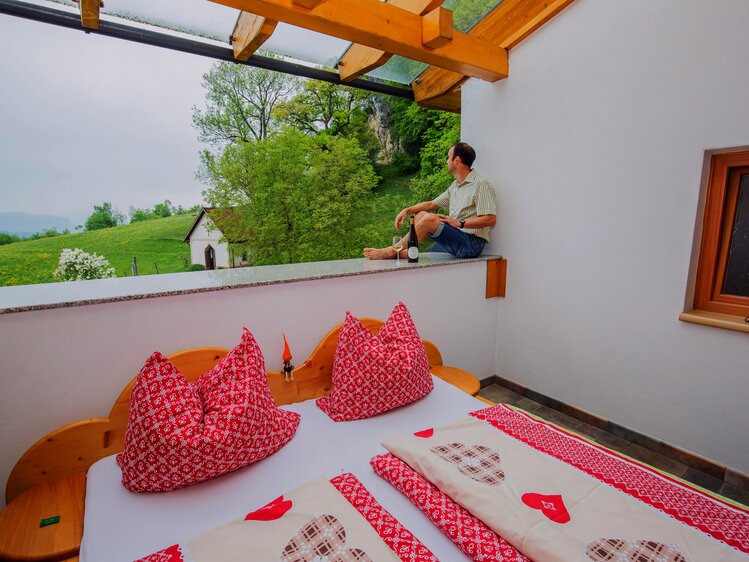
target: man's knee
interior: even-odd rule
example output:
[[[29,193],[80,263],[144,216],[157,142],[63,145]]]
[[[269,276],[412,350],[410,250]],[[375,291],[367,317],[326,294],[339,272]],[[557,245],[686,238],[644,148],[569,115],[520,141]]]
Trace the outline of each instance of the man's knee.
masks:
[[[415,222],[432,228],[432,230],[439,225],[440,219],[438,216],[431,213],[424,211],[420,211],[415,217]]]

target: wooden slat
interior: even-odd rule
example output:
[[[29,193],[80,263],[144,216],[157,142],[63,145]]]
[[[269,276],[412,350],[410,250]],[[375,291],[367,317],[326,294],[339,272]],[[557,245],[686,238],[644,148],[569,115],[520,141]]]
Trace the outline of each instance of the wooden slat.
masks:
[[[514,47],[570,4],[574,0],[503,0],[469,31],[469,35],[482,39],[509,50]],[[436,97],[460,85],[466,76],[459,76],[454,72],[450,73],[440,68],[428,68],[412,85],[417,103]]]
[[[382,50],[355,43],[351,45],[338,64],[339,74],[342,81],[350,81],[367,73],[383,65],[391,58],[392,54]],[[443,0],[390,0],[390,4],[422,16],[440,6]]]
[[[491,82],[507,76],[507,51],[496,45],[464,33],[454,32],[452,41],[442,47],[430,49],[423,46],[421,38],[421,16],[378,0],[328,0],[311,10],[294,5],[291,0],[211,0],[217,3],[343,39],[362,44]]]
[[[506,274],[507,260],[503,259],[494,259],[486,262],[487,264],[486,289],[486,298],[501,297],[505,297],[506,287]]]
[[[99,30],[100,8],[100,0],[79,0],[79,5],[81,16],[81,23],[84,28]]]
[[[424,46],[431,48],[437,48],[447,44],[452,40],[453,32],[453,24],[452,11],[446,9],[441,6],[424,15],[422,19],[422,42]]]
[[[241,12],[236,24],[231,39],[235,60],[247,61],[261,45],[271,36],[279,22],[246,12]]]

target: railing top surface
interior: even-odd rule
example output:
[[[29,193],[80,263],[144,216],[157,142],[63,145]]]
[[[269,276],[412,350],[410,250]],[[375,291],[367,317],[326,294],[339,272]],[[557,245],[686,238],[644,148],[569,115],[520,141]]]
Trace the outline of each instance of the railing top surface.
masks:
[[[420,255],[418,264],[410,264],[402,260],[400,267],[396,267],[395,260],[377,260],[355,259],[252,267],[107,279],[4,287],[0,287],[0,314],[59,308],[205,292],[325,279],[384,273],[389,274],[436,266],[451,266],[497,259],[501,256],[483,255],[473,259],[457,259],[447,254],[425,252]]]

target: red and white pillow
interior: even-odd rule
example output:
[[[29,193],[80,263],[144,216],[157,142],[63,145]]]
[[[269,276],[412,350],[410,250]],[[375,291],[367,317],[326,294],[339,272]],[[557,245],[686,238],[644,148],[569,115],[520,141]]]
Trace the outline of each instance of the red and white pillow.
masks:
[[[188,382],[169,360],[157,352],[150,357],[140,372],[132,389],[129,416],[124,449],[117,457],[123,475],[122,482],[125,487],[136,492],[168,491],[210,479],[265,458],[283,447],[293,436],[299,423],[299,414],[282,410],[276,406],[268,385],[263,356],[252,334],[245,329],[241,342],[212,369],[193,383]]]
[[[428,394],[434,388],[425,349],[409,313],[404,303],[398,303],[385,323],[375,336],[359,320],[347,312],[345,322],[340,334],[333,364],[331,393],[317,400],[317,404],[333,421],[345,421],[367,418],[415,401]]]

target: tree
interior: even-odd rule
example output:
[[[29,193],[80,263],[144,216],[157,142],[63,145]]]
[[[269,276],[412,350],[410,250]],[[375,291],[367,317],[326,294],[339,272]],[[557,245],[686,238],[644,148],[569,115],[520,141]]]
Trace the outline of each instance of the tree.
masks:
[[[94,212],[85,220],[85,230],[90,231],[105,228],[113,227],[124,223],[125,217],[114,209],[113,208],[111,202],[106,201],[99,205],[94,205]]]
[[[203,77],[202,85],[207,90],[205,111],[193,107],[193,125],[198,131],[200,141],[219,146],[229,143],[243,142],[266,139],[273,129],[272,112],[277,103],[290,95],[294,88],[297,80],[291,76],[274,71],[227,62],[218,62]]]
[[[348,258],[360,255],[367,232],[367,225],[353,223],[353,217],[361,216],[377,179],[365,153],[355,140],[325,135],[312,137],[291,129],[285,130],[263,141],[226,146],[220,157],[204,160],[204,176],[211,185],[203,194],[207,202],[216,209],[211,215],[227,240],[247,251],[251,264],[260,265]]]
[[[371,112],[370,106],[372,95],[362,90],[316,80],[305,80],[302,85],[301,89],[291,100],[278,102],[273,114],[281,123],[309,134],[323,134],[356,138],[372,159],[380,149],[377,139],[368,126],[368,117]]]

